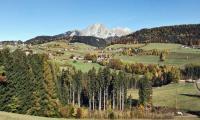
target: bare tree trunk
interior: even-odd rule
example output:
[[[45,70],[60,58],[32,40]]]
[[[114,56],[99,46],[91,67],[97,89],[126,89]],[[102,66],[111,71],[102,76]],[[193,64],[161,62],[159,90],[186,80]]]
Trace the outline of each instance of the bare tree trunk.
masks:
[[[130,97],[129,106],[131,111],[132,105],[132,97]]]
[[[91,111],[91,98],[89,98],[89,111]]]
[[[105,112],[105,108],[106,96],[106,91],[104,87],[104,97],[103,95],[104,99],[104,110]]]
[[[93,102],[93,110],[95,110],[94,105],[95,107],[95,103],[94,100],[95,102],[94,97],[94,91],[92,96]]]
[[[71,94],[71,87],[69,87],[69,103],[72,103]]]
[[[135,90],[137,86],[137,80],[135,78]]]
[[[73,100],[72,103],[74,107],[75,101],[75,93],[73,89],[72,98],[73,96]]]
[[[106,87],[106,110],[107,108],[109,98],[108,91],[108,87]]]
[[[121,98],[122,95],[121,94],[121,86],[120,88],[120,92],[119,96],[120,98],[119,98],[120,110],[121,112],[121,107],[122,109],[121,105],[122,106],[121,104],[122,103],[121,100],[122,102]]]
[[[116,100],[117,104],[117,110],[119,110],[119,94],[117,90],[117,102]]]
[[[113,99],[112,97],[113,101],[113,105],[112,106],[114,111],[115,107],[115,91],[113,89]]]
[[[70,90],[68,90],[68,96],[67,101],[69,105],[70,102]]]
[[[80,99],[80,90],[78,90],[78,106],[80,107],[81,106]]]
[[[70,104],[72,102],[71,93],[71,88],[70,86],[69,93],[69,98]]]
[[[101,89],[100,87],[99,94],[99,109],[101,112]]]
[[[122,111],[124,111],[124,87],[122,87]]]

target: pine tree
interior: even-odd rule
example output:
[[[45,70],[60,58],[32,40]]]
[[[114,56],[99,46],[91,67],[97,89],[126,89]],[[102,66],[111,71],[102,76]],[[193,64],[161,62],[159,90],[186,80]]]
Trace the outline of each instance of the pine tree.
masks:
[[[148,72],[139,82],[139,104],[146,106],[144,107],[151,106],[152,106],[152,87],[150,79],[151,81],[151,76]]]

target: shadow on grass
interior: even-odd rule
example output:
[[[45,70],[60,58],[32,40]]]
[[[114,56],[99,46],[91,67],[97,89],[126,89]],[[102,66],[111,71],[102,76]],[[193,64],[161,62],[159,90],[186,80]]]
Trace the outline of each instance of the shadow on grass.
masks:
[[[138,100],[136,99],[132,99],[132,106],[136,107],[138,104]]]
[[[184,96],[193,97],[200,98],[200,95],[190,94],[179,94]]]
[[[187,113],[198,116],[200,119],[200,111],[187,111]]]

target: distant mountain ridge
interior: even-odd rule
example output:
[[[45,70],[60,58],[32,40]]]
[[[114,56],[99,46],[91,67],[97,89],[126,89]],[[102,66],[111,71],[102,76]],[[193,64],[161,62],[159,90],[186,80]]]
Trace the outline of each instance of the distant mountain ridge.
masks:
[[[52,36],[38,36],[29,40],[28,40],[23,43],[30,44],[40,44],[53,41],[60,40],[65,40],[69,42],[79,42],[98,47],[105,47],[106,45],[113,44],[117,44],[136,43],[156,43],[154,42],[161,43],[177,43],[187,45],[200,45],[200,24],[179,25],[158,27],[147,29],[142,29],[135,32],[131,33],[130,34],[121,36],[119,33],[117,37],[116,34],[108,32],[110,31],[105,27],[100,24],[96,24],[85,29],[80,32],[79,30],[69,31],[62,34],[60,34]],[[107,38],[94,37],[97,36],[102,36]],[[96,35],[94,36],[88,36],[90,35]],[[16,42],[14,41],[10,42],[12,43]],[[89,32],[89,31],[93,31],[94,32]],[[5,42],[5,43],[9,43],[9,42]],[[118,28],[117,31],[119,30],[120,31]],[[121,33],[123,32],[118,32]],[[84,35],[86,36],[81,36]]]
[[[131,29],[127,28],[121,28],[119,27],[110,29],[105,26],[102,24],[93,24],[82,30],[76,30],[68,31],[64,33],[57,35],[61,37],[64,36],[64,37],[69,36],[90,36],[106,39],[106,38],[115,37],[119,37],[121,36],[130,34],[132,32]]]
[[[76,36],[92,36],[107,39],[105,38],[112,37],[118,36],[118,37],[132,33],[130,32],[132,31],[128,28],[118,28],[120,27],[116,28],[110,29],[106,27],[102,24],[96,24],[92,25],[88,27],[87,28],[80,31],[79,30],[79,35]]]
[[[148,29],[142,29],[128,35],[124,36],[114,39],[112,39],[112,44],[116,44],[123,43],[121,44],[132,43],[156,43],[154,42],[161,43],[177,43],[187,45],[200,45],[200,24],[191,24],[187,25],[181,25],[167,26],[159,27]]]
[[[123,35],[126,35],[132,32],[131,31],[129,28],[117,28],[109,29],[102,24],[94,24],[82,30],[76,30],[68,31],[64,33],[52,36],[38,36],[34,38],[28,40],[24,43],[31,44],[40,44],[52,41],[61,40],[65,40],[71,42],[79,42],[87,44],[98,47],[102,47],[106,46],[107,42],[107,38],[110,38],[119,37]]]

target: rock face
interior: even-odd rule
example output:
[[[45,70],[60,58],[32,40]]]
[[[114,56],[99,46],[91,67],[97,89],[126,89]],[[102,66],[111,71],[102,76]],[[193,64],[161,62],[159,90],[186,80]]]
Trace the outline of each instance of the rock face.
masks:
[[[75,36],[91,36],[100,38],[104,38],[105,40],[105,38],[114,37],[118,36],[118,37],[132,33],[130,32],[132,31],[128,28],[119,28],[121,27],[110,29],[106,27],[102,24],[94,24],[90,26],[89,26],[86,28],[82,30],[79,30],[69,31],[62,35]]]

